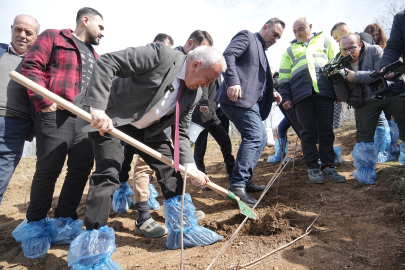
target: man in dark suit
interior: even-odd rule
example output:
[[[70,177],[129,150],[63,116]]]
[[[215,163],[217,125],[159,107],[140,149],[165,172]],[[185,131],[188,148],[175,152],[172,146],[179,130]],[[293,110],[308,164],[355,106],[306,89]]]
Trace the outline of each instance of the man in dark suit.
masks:
[[[217,102],[213,101],[217,91],[221,83],[221,77],[218,77],[218,79],[210,84],[208,88],[202,88],[202,97],[193,113],[192,121],[202,126],[204,129],[200,134],[195,143],[194,154],[194,158],[197,168],[205,174],[204,156],[206,151],[208,132],[211,134],[221,147],[221,151],[223,155],[228,175],[231,175],[236,162],[232,154],[232,145],[228,134],[223,125],[216,115],[217,106]],[[196,30],[190,36],[187,41],[183,46],[179,46],[173,49],[183,52],[185,54],[201,45],[213,46],[213,40],[210,34],[206,31]],[[210,190],[208,187],[204,190]]]
[[[98,59],[96,67],[88,89],[80,103],[90,109],[93,120],[91,127],[83,121],[78,122],[77,128],[90,131],[89,138],[94,150],[96,165],[96,169],[90,180],[90,189],[87,197],[85,223],[88,230],[97,229],[105,225],[107,221],[113,193],[119,185],[118,175],[123,157],[123,149],[119,139],[107,133],[114,127],[120,130],[171,159],[173,159],[173,150],[170,142],[163,131],[176,123],[175,110],[179,112],[179,122],[178,127],[179,139],[173,143],[176,150],[176,144],[180,146],[179,159],[183,165],[189,164],[189,170],[197,170],[198,177],[191,180],[192,184],[204,187],[208,177],[196,169],[188,137],[188,128],[193,110],[201,96],[201,86],[206,87],[219,76],[226,68],[226,63],[222,55],[216,50],[207,46],[202,46],[190,52],[187,58],[183,53],[173,50],[162,43],[152,43],[146,46],[128,49],[103,55]],[[155,172],[166,200],[182,193],[183,180],[180,173],[169,166],[141,151],[136,151]],[[146,217],[135,225],[140,228],[151,218]],[[156,228],[153,222],[147,226],[145,230]],[[177,99],[179,109],[176,109]],[[174,159],[176,165],[176,155]]]
[[[242,137],[242,141],[237,155],[236,162],[232,175],[228,189],[234,193],[250,206],[253,206],[257,201],[248,194],[248,192],[262,191],[265,186],[256,186],[250,181],[255,167],[267,142],[267,135],[262,121],[266,119],[270,112],[273,100],[277,100],[278,105],[281,101],[281,96],[274,90],[272,77],[269,64],[265,53],[265,50],[277,42],[282,35],[285,25],[280,19],[274,18],[266,22],[266,23],[259,32],[254,34],[246,30],[239,32],[231,41],[224,53],[228,68],[224,74],[224,80],[221,85],[214,100],[219,102],[224,114],[232,121]],[[261,207],[260,203],[257,207]]]

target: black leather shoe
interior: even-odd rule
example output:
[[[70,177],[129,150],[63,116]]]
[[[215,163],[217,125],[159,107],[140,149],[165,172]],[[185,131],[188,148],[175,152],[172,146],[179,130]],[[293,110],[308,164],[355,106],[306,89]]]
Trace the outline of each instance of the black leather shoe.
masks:
[[[243,187],[232,186],[228,187],[228,190],[233,193],[240,198],[240,200],[250,207],[252,207],[256,204],[257,200],[253,198],[247,193],[245,188]],[[256,208],[260,208],[263,206],[259,203]]]
[[[253,182],[250,181],[246,183],[246,190],[248,193],[261,192],[265,189],[266,186],[264,185],[254,185]]]

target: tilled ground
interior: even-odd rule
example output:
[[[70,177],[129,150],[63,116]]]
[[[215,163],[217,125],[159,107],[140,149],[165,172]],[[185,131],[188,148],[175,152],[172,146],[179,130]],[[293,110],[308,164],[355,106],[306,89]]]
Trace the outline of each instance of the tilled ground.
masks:
[[[250,269],[405,269],[405,251],[404,232],[405,208],[401,198],[392,195],[392,186],[394,181],[405,177],[405,168],[395,161],[377,165],[378,180],[375,186],[363,186],[353,178],[352,173],[355,169],[351,154],[355,141],[355,132],[351,130],[337,132],[335,145],[341,145],[346,162],[338,167],[338,171],[346,176],[348,182],[339,185],[328,180],[322,185],[316,185],[309,182],[301,151],[298,148],[292,173],[292,159],[263,200],[263,208],[255,210],[260,219],[256,221],[249,220],[211,269],[228,269],[233,265],[242,265],[260,257],[302,235],[318,214],[321,213],[313,227],[316,231],[287,248],[268,257]],[[66,258],[69,246],[52,246],[48,254],[38,260],[31,260],[24,258],[20,245],[11,236],[12,230],[24,220],[28,205],[30,185],[35,168],[35,157],[22,158],[0,208],[0,269],[68,269]],[[132,209],[121,215],[111,212],[108,225],[116,230],[117,252],[112,255],[113,259],[125,269],[178,269],[180,262],[180,251],[166,249],[166,238],[152,239],[134,234],[134,221],[137,216],[137,210]],[[185,249],[185,269],[206,269],[242,221],[244,217],[238,213],[236,204],[211,191],[207,192],[188,185],[187,192],[191,194],[196,208],[206,213],[206,218],[199,223],[223,236],[224,240],[209,246]],[[225,168],[219,148],[214,141],[210,141],[206,157],[207,172],[212,181],[226,188],[227,184]],[[278,166],[266,162],[267,157],[275,152],[272,146],[266,148],[254,172],[253,181],[257,184],[267,184]],[[53,207],[56,206],[66,169],[64,169],[56,185]],[[78,211],[80,220],[84,218],[84,211],[87,187]],[[163,210],[152,212],[154,219],[160,223],[164,222]],[[291,158],[294,151],[296,136],[290,135],[290,147],[289,154]],[[238,141],[233,143],[235,157],[238,147]],[[163,205],[163,199],[159,196],[158,201]],[[48,215],[53,218],[53,208]],[[253,194],[257,199],[261,194]]]

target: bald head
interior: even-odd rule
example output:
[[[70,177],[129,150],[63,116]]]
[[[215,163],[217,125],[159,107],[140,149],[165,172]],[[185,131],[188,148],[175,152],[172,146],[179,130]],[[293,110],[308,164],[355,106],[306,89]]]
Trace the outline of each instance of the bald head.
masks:
[[[11,28],[12,39],[11,43],[15,51],[20,55],[26,53],[29,49],[35,40],[39,32],[40,27],[38,21],[34,18],[28,15],[19,15],[15,17],[12,27]]]
[[[40,25],[38,21],[33,17],[29,15],[21,14],[16,16],[13,22],[13,25],[15,25],[17,21],[22,20],[30,21],[31,24],[34,25],[36,24],[36,34],[39,35],[40,29]]]
[[[309,19],[306,17],[301,17],[294,22],[293,27],[293,31],[295,36],[299,43],[300,42],[305,42],[311,38],[312,23],[310,23]]]

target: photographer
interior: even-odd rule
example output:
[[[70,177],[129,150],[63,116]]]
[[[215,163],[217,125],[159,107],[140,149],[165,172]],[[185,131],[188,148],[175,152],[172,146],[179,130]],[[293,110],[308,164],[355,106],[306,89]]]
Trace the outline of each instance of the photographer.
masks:
[[[370,73],[375,70],[379,70],[383,52],[381,47],[377,45],[371,45],[365,42],[360,42],[360,38],[358,34],[350,33],[342,36],[340,42],[340,47],[342,56],[352,55],[353,59],[349,63],[344,70],[346,72],[345,76],[328,76],[333,82],[337,97],[343,101],[354,107],[357,131],[356,136],[356,144],[353,150],[353,155],[355,166],[359,169],[354,174],[355,178],[363,183],[369,184],[373,184],[377,176],[374,169],[378,158],[373,156],[377,154],[377,148],[374,142],[374,134],[380,114],[384,110],[393,115],[399,127],[401,140],[405,140],[405,108],[404,103],[400,96],[388,96],[382,100],[375,100],[371,94],[369,86],[365,86],[374,79],[370,78]]]

